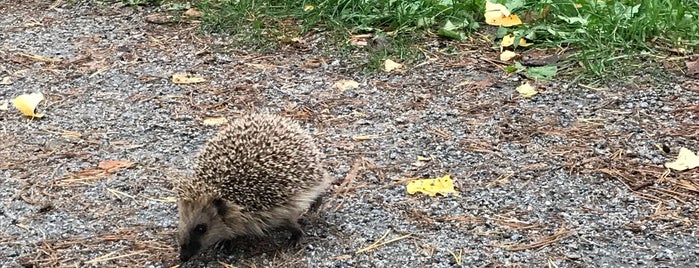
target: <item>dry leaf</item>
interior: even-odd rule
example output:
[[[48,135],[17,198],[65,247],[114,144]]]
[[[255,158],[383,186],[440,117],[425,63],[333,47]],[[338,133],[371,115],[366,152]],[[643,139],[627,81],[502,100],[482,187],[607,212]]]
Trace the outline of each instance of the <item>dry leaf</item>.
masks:
[[[379,135],[357,135],[352,137],[352,139],[356,141],[361,141],[374,139],[380,137]]]
[[[309,59],[304,62],[304,67],[309,68],[318,68],[322,66],[326,62],[324,58],[318,57],[317,58],[313,58]]]
[[[500,55],[500,60],[503,61],[509,61],[514,58],[518,56],[518,54],[512,51],[506,50],[507,51],[503,51]]]
[[[404,65],[395,62],[390,59],[386,59],[384,62],[384,71],[386,72],[390,72],[392,71],[401,69],[403,66]]]
[[[679,171],[682,171],[699,167],[699,157],[695,153],[688,149],[683,147],[684,148],[680,148],[677,159],[675,161],[666,163],[665,167]]]
[[[454,188],[454,184],[449,173],[439,178],[414,180],[409,182],[406,189],[409,194],[414,194],[418,192],[431,196],[435,196],[438,194],[446,196],[447,194],[451,194],[458,195],[458,192]]]
[[[13,82],[9,76],[2,78],[2,81],[0,81],[0,85],[9,85],[13,83]]]
[[[195,8],[190,8],[183,13],[185,16],[197,18],[202,16],[202,12],[199,11]]]
[[[417,156],[417,161],[429,161],[433,159],[430,157]]]
[[[134,163],[129,161],[123,160],[107,160],[99,163],[98,166],[101,169],[109,173],[113,173],[118,171],[124,169],[131,167]]]
[[[212,118],[207,118],[203,120],[203,124],[209,126],[216,126],[225,124],[229,121],[224,117],[214,117]]]
[[[694,59],[695,60],[689,60],[685,61],[686,66],[687,68],[686,75],[690,76],[692,75],[699,74],[699,55],[696,55]]]
[[[202,77],[191,74],[181,73],[176,73],[178,74],[173,74],[172,78],[172,82],[176,84],[188,84],[205,82],[207,80]]]
[[[342,91],[349,89],[354,89],[359,87],[359,83],[355,81],[351,80],[340,80],[336,82],[335,81],[334,87]]]
[[[368,39],[372,37],[372,35],[370,34],[362,34],[358,35],[354,35],[350,36],[350,43],[355,46],[358,46],[363,47],[368,45]]]
[[[307,12],[307,11],[311,11],[315,9],[315,6],[311,5],[305,5],[303,9],[303,10]]]
[[[29,116],[35,118],[40,118],[44,116],[44,113],[35,114],[35,110],[38,105],[44,98],[43,94],[39,92],[35,93],[25,94],[19,96],[12,100],[13,105],[19,110],[26,116]]]
[[[420,167],[424,166],[427,164],[424,162],[427,162],[431,160],[431,158],[421,156],[417,156],[417,160],[413,163],[412,164],[413,166]]]
[[[78,138],[82,137],[82,134],[79,132],[73,131],[63,130],[61,134],[62,137],[68,139],[74,138]]]
[[[125,169],[130,168],[134,163],[129,161],[121,160],[107,160],[99,163],[98,168],[94,169],[88,169],[82,170],[76,173],[66,175],[63,179],[59,180],[59,185],[67,186],[74,185],[82,185],[87,184],[91,181],[100,179],[109,176],[109,174]]]
[[[484,13],[486,23],[491,25],[508,27],[522,24],[521,20],[516,14],[511,14],[509,10],[504,5],[492,3],[486,0],[485,15]]]
[[[155,13],[157,14],[152,14],[145,16],[145,21],[150,23],[157,24],[164,24],[173,23],[177,22],[177,20],[174,16],[162,13]]]
[[[0,102],[0,110],[3,111],[7,111],[8,109],[8,104],[9,104],[8,100],[3,100],[1,101]]]
[[[501,43],[501,48],[504,47],[508,47],[513,45],[514,43],[514,39],[515,39],[514,35],[510,34],[503,37]],[[521,37],[518,43],[518,46],[527,47],[532,45],[531,43],[527,43],[525,39]]]
[[[523,84],[516,88],[516,91],[519,92],[522,97],[529,98],[533,96],[538,93],[534,87],[532,86],[527,82],[528,83]]]

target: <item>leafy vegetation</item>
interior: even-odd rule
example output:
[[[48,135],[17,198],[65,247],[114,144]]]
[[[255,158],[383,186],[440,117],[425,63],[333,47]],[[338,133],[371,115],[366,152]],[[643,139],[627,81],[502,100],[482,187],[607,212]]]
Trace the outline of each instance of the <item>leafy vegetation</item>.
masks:
[[[375,57],[384,56],[388,53],[396,53],[399,58],[414,57],[417,53],[407,51],[414,42],[419,45],[420,41],[437,36],[449,39],[461,40],[484,27],[485,0],[227,0],[200,0],[191,3],[205,14],[201,19],[204,30],[233,33],[243,43],[259,47],[267,47],[279,40],[286,40],[306,32],[318,32],[335,33],[339,40],[347,40],[349,35],[369,33],[391,37],[393,49],[383,50]],[[686,54],[699,49],[699,2],[694,0],[543,0],[535,1],[513,0],[497,0],[526,22],[522,25],[498,29],[497,34],[489,35],[493,41],[508,34],[513,34],[517,39],[524,38],[541,47],[562,47],[574,52],[570,58],[584,66],[590,73],[601,76],[617,72],[621,62],[638,63],[643,56],[673,53]],[[131,2],[156,2],[153,0],[127,0]]]

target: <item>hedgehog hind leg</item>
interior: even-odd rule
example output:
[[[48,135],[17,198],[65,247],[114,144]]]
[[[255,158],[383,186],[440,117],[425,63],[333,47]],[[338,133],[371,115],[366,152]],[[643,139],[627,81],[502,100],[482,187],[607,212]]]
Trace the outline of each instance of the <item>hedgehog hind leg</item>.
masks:
[[[292,246],[296,247],[300,245],[301,241],[305,234],[304,233],[300,225],[297,220],[291,219],[289,219],[286,224],[287,231],[288,230],[291,234],[291,236],[289,240],[289,244]]]
[[[323,200],[323,195],[318,195],[311,204],[308,211],[314,213],[317,212],[322,204]]]

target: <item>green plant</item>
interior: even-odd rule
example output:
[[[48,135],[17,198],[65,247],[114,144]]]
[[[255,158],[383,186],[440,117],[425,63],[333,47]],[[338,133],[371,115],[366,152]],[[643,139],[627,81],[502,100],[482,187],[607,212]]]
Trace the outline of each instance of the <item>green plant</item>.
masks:
[[[520,36],[544,42],[545,46],[564,46],[574,48],[577,52],[571,59],[583,64],[589,72],[600,77],[617,77],[626,73],[623,69],[637,66],[632,62],[638,62],[640,58],[665,50],[691,51],[699,46],[699,3],[692,0],[660,0],[614,1],[580,0],[557,2],[548,0],[529,6],[535,10],[550,8],[549,16],[534,24],[523,28],[516,32]]]

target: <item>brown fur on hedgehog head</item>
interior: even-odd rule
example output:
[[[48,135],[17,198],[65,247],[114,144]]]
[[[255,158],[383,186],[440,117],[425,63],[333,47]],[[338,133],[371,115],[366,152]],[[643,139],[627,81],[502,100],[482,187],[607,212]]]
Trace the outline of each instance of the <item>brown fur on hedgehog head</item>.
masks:
[[[206,248],[224,239],[230,238],[231,231],[226,223],[225,215],[228,214],[236,213],[235,207],[229,207],[225,200],[221,198],[219,193],[213,188],[198,181],[181,181],[176,183],[176,191],[178,195],[178,199],[177,203],[179,220],[177,237],[180,248],[180,260],[185,261],[200,251],[201,249]]]

